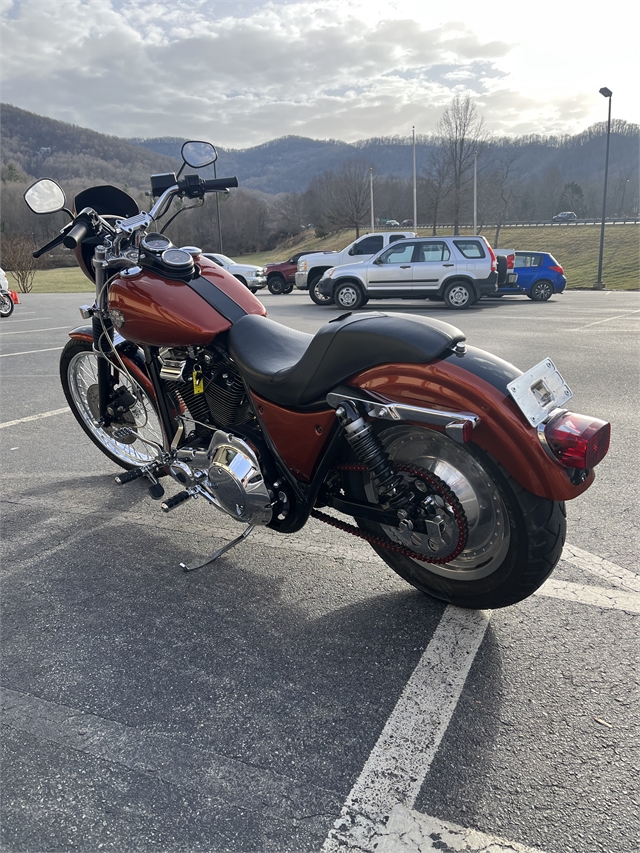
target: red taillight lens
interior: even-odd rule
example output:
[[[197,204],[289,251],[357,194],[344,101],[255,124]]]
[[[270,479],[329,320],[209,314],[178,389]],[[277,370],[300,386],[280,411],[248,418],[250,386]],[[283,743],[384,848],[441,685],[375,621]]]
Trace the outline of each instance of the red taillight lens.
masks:
[[[546,440],[554,455],[562,465],[571,468],[590,469],[596,466],[608,452],[610,440],[610,424],[601,420],[578,414],[566,412],[552,419],[545,427],[544,432]]]
[[[515,254],[509,254],[511,255],[507,255],[507,268],[510,269],[514,269],[515,267]]]
[[[560,274],[563,274],[563,267],[559,265],[552,265],[548,268]]]
[[[487,242],[487,248],[490,254],[491,262],[491,268],[492,272],[497,271],[497,261],[495,253],[491,246]]]

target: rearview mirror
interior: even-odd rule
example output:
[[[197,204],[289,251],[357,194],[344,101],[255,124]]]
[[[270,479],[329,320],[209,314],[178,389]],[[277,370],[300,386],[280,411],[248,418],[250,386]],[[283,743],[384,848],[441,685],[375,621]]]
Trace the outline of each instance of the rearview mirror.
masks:
[[[217,160],[217,152],[213,145],[207,142],[197,141],[188,141],[183,144],[181,151],[182,157],[186,164],[193,168],[201,168],[211,164]]]
[[[66,201],[64,192],[60,186],[54,181],[50,179],[42,179],[37,181],[33,184],[25,191],[24,196],[25,201],[31,210],[37,214],[48,214],[57,212],[63,209]]]

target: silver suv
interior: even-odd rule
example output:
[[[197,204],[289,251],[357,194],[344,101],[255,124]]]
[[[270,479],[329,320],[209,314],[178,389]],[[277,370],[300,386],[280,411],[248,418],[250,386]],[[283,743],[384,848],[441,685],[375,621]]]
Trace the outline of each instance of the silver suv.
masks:
[[[342,309],[354,310],[362,306],[371,299],[430,299],[444,301],[448,308],[459,309],[470,307],[481,297],[495,293],[497,281],[496,255],[484,237],[477,236],[471,237],[456,236],[448,237],[414,238],[397,241],[365,262],[334,267],[325,272],[317,287],[318,291]]]

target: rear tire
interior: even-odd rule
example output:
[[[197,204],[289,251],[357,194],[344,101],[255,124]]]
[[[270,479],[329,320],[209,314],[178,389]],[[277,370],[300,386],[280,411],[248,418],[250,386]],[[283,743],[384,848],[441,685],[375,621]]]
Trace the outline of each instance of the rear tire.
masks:
[[[448,308],[458,310],[468,308],[472,306],[477,300],[477,296],[475,290],[471,284],[463,281],[456,281],[448,285],[444,293],[444,301]]]
[[[122,371],[118,377],[118,386],[124,386],[138,398],[136,404],[110,427],[104,428],[97,424],[97,358],[89,342],[70,340],[63,350],[60,361],[60,374],[63,391],[73,414],[84,431],[94,444],[112,461],[126,469],[131,469],[148,464],[156,458],[157,452],[154,447],[138,440],[137,436],[151,440],[162,446],[162,429],[155,405],[144,390],[130,381]],[[126,426],[133,430],[133,435],[120,442],[113,437],[113,431]]]
[[[317,305],[330,305],[334,302],[333,296],[324,296],[318,292],[317,287],[321,279],[321,275],[318,275],[309,281],[309,286],[308,290],[311,300]]]
[[[535,592],[550,574],[560,558],[565,539],[566,521],[564,504],[535,496],[523,488],[500,466],[481,450],[471,445],[460,445],[440,433],[411,425],[400,425],[383,430],[380,437],[392,461],[431,471],[447,483],[456,494],[464,509],[469,527],[467,542],[461,554],[451,562],[440,565],[427,563],[372,544],[373,550],[401,577],[422,592],[460,607],[479,609],[504,607],[522,600]],[[361,529],[422,553],[429,554],[426,535],[356,519]],[[376,501],[375,491],[368,474],[353,472],[348,475],[349,491],[359,500]]]
[[[289,283],[284,285],[282,292],[284,295],[288,294],[292,292],[294,287],[293,283]]]
[[[14,304],[10,294],[6,293],[0,293],[0,317],[5,318],[11,316],[14,310]]]
[[[547,280],[540,280],[534,283],[528,296],[534,301],[547,301],[554,292],[553,284]]]

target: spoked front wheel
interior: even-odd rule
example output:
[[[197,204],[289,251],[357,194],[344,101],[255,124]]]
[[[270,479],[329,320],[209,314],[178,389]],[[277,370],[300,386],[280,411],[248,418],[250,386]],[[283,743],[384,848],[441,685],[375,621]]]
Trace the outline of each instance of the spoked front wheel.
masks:
[[[62,353],[60,363],[61,382],[66,399],[77,421],[88,436],[99,449],[114,462],[126,469],[130,469],[148,464],[154,460],[158,452],[156,445],[162,446],[162,430],[156,408],[146,391],[133,382],[124,372],[118,372],[116,386],[128,390],[136,399],[130,409],[106,426],[99,424],[98,367],[98,361],[90,343],[70,339]],[[128,434],[124,434],[124,428],[128,428]]]
[[[375,551],[394,571],[419,590],[455,605],[470,608],[497,608],[515,603],[531,595],[547,578],[560,558],[565,537],[566,523],[564,504],[535,496],[523,488],[478,448],[459,444],[438,432],[409,425],[401,425],[381,431],[380,437],[393,463],[433,473],[455,493],[465,513],[468,531],[464,549],[450,562],[430,563],[372,544]],[[382,525],[371,521],[357,520],[361,529],[424,556],[433,557],[444,544],[430,533]],[[349,487],[355,497],[375,503],[377,499],[374,487],[368,474],[352,472],[349,476]],[[443,536],[447,536],[446,512],[444,512]],[[413,488],[410,475],[404,474],[408,487]]]

